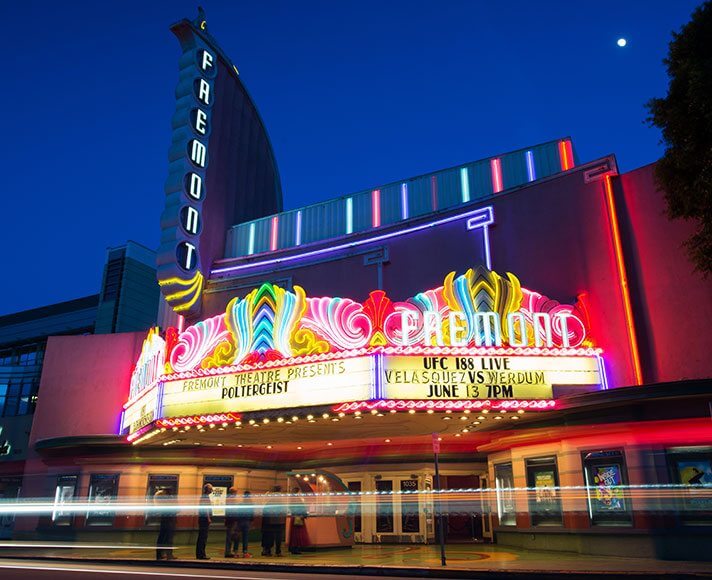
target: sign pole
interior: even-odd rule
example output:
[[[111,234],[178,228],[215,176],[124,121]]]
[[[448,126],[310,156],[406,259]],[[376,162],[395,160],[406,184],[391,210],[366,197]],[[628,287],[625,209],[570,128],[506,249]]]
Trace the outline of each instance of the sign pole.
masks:
[[[438,541],[440,546],[441,566],[446,566],[445,544],[444,537],[443,521],[441,509],[442,503],[438,494],[435,500],[436,517],[438,538]],[[435,472],[435,487],[439,495],[442,488],[441,488],[439,468],[440,439],[438,433],[432,433],[432,442],[434,454]]]

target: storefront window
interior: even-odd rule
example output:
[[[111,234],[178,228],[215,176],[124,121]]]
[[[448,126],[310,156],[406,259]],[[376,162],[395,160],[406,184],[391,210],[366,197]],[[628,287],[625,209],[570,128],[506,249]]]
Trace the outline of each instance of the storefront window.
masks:
[[[153,505],[156,492],[161,489],[167,490],[171,496],[178,496],[178,475],[149,475],[146,495],[147,503]],[[145,523],[149,525],[158,524],[160,520],[160,516],[151,510],[146,511]]]
[[[401,498],[401,524],[403,533],[418,533],[420,530],[420,518],[418,502],[418,495],[409,495],[409,492],[416,492],[418,489],[418,479],[401,480],[400,487],[402,493]]]
[[[89,503],[100,504],[110,504],[114,502],[118,494],[118,488],[119,474],[92,474],[90,478],[90,483],[88,497]],[[114,521],[114,512],[109,510],[105,511],[98,510],[89,512],[86,520],[88,525],[113,525]]]
[[[712,499],[709,493],[703,493],[712,487],[712,448],[707,447],[703,448],[684,448],[669,451],[669,463],[672,474],[672,481],[682,486],[679,510],[681,519],[685,524],[694,525],[710,525],[712,521]]]
[[[393,508],[393,498],[392,494],[393,488],[393,481],[380,479],[376,481],[376,491],[384,494],[377,498],[376,523],[376,533],[394,533]]]
[[[558,469],[555,457],[546,457],[526,460],[527,482],[529,489],[529,508],[532,525],[559,525],[563,524],[561,500],[559,493]]]
[[[225,513],[226,496],[229,488],[233,486],[234,478],[232,475],[205,475],[203,479],[203,485],[210,484],[213,486],[213,491],[210,496],[210,500],[212,505],[212,513],[213,517],[224,517]]]
[[[354,518],[354,532],[358,533],[362,531],[361,500],[358,496],[354,501],[350,502],[350,513],[352,513]],[[362,485],[361,481],[351,481],[347,484],[349,492],[356,493],[360,493],[362,489]]]
[[[516,510],[514,496],[514,482],[511,462],[504,464],[499,464],[494,466],[495,472],[495,477],[498,517],[500,525],[516,525]]]
[[[592,524],[599,525],[632,525],[631,507],[624,493],[624,488],[627,484],[627,471],[625,465],[624,456],[622,450],[599,450],[601,451],[583,452],[582,459],[586,487],[589,516]]]
[[[54,506],[52,514],[52,522],[56,525],[71,525],[73,518],[73,513],[69,510],[65,510],[64,506],[72,503],[77,491],[78,475],[67,475],[57,477],[54,499]]]

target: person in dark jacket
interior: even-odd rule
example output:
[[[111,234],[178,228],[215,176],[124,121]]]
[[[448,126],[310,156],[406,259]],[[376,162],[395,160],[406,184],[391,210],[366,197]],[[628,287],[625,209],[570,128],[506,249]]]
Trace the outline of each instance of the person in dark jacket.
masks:
[[[172,560],[176,559],[173,553],[173,544],[176,527],[177,515],[174,509],[162,509],[159,511],[160,521],[160,526],[157,541],[156,560]],[[172,499],[170,490],[161,488],[156,491],[154,498],[154,503],[158,506],[166,506]]]
[[[281,486],[274,486],[273,495],[265,497],[265,506],[263,511],[262,524],[262,556],[271,556],[273,546],[275,550],[275,556],[282,556],[281,549],[281,545],[284,539],[286,523],[286,507],[280,503],[281,498],[274,495],[281,493]]]
[[[254,509],[252,505],[251,495],[249,490],[244,490],[242,501],[236,514],[237,528],[240,534],[242,542],[242,558],[251,558],[252,556],[248,551],[249,532],[254,516]]]
[[[213,487],[210,483],[203,485],[203,492],[199,501],[200,506],[198,512],[198,522],[199,526],[198,535],[196,546],[196,558],[203,560],[209,559],[206,553],[206,546],[208,537],[209,527],[212,520],[211,515],[212,515],[210,494],[213,492]]]
[[[231,487],[228,491],[226,499],[226,508],[224,521],[226,529],[225,548],[224,556],[227,558],[234,558],[238,545],[239,540],[237,527],[238,523],[236,510],[235,509],[237,494],[237,488]]]

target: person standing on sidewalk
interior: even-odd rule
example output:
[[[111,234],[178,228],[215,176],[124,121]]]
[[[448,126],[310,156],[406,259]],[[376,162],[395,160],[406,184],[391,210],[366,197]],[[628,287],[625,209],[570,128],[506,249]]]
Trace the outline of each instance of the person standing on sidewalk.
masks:
[[[205,560],[211,559],[206,555],[206,548],[210,524],[212,520],[211,515],[212,515],[210,494],[213,492],[213,486],[208,483],[203,486],[203,492],[199,500],[198,521],[199,526],[196,547],[196,559]]]
[[[244,490],[242,501],[236,513],[237,528],[241,536],[242,544],[242,558],[251,558],[252,556],[248,551],[249,532],[254,516],[254,509],[252,505],[251,495],[249,490]]]
[[[289,552],[296,555],[302,553],[301,549],[307,546],[309,542],[306,527],[306,520],[308,513],[307,507],[298,487],[295,487],[292,491],[294,495],[291,501],[291,523],[289,545]]]
[[[230,487],[227,494],[226,501],[226,508],[224,521],[226,530],[225,545],[224,557],[228,558],[234,558],[238,545],[237,527],[238,523],[236,510],[237,490],[235,487]]]
[[[262,526],[262,556],[272,556],[272,547],[275,548],[275,556],[282,557],[281,546],[284,539],[286,523],[286,506],[279,503],[281,498],[277,498],[274,494],[281,494],[281,486],[275,486],[271,495],[265,498],[265,506],[263,511]]]
[[[176,526],[177,515],[173,509],[165,509],[165,505],[171,500],[171,495],[170,490],[161,488],[154,494],[154,502],[156,506],[164,506],[164,509],[159,509],[160,525],[157,541],[156,560],[176,560],[172,548]]]

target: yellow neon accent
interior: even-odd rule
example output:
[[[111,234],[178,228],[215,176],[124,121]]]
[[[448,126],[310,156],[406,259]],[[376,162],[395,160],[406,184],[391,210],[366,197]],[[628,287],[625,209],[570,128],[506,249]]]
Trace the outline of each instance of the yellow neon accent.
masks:
[[[165,296],[166,301],[170,302],[171,301],[179,299],[189,295],[202,285],[203,277],[199,271],[195,281],[189,288],[182,290],[176,292]]]
[[[203,278],[201,274],[200,282],[193,298],[184,304],[177,306],[173,307],[175,312],[181,312],[189,309],[197,302],[201,295]]]
[[[370,341],[370,346],[387,346],[387,341],[383,333],[379,331],[376,331]]]
[[[187,280],[179,277],[175,277],[161,280],[159,280],[159,285],[162,286],[174,284],[185,286],[188,286],[194,284],[195,280],[202,276],[202,274],[199,270],[193,277]]]
[[[204,19],[202,22],[201,20],[200,26],[201,30],[205,30],[206,28],[206,22]]]

